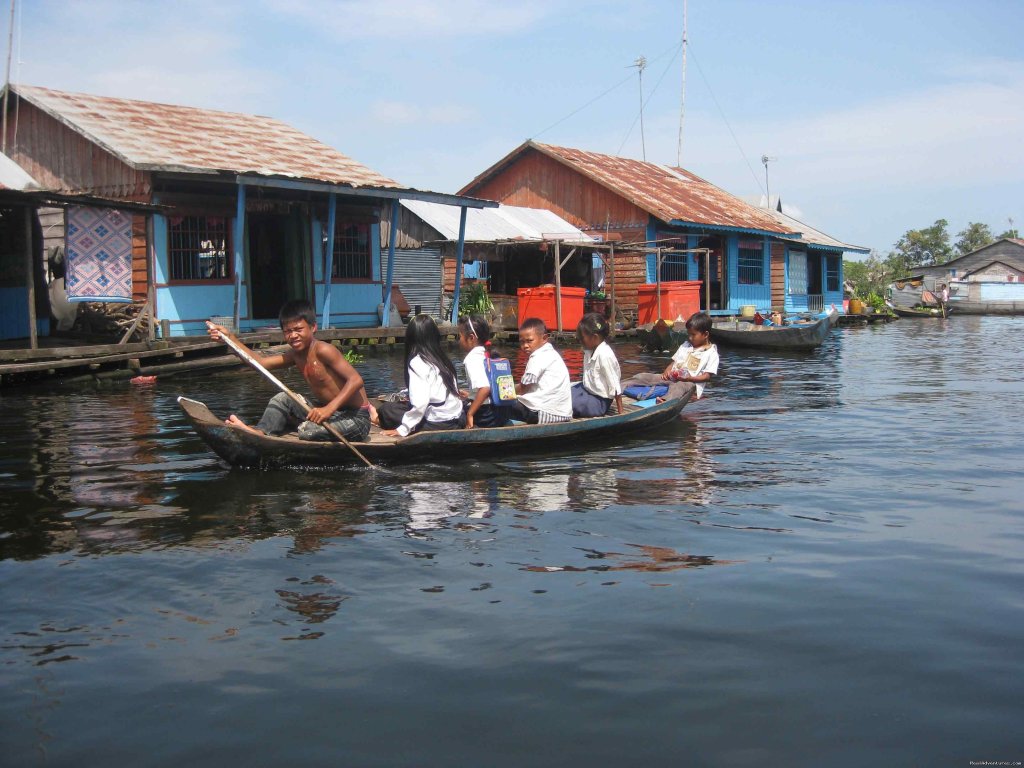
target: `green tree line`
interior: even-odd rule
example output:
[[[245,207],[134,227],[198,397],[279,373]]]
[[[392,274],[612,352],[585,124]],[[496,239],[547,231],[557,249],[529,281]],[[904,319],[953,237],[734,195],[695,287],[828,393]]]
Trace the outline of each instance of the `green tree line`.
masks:
[[[844,260],[844,274],[846,282],[852,285],[857,296],[866,297],[872,294],[883,295],[888,284],[897,279],[910,276],[916,268],[941,264],[1004,238],[1015,238],[1019,236],[1016,229],[1010,229],[995,236],[988,224],[971,222],[958,234],[955,242],[951,242],[947,220],[939,219],[931,227],[907,230],[885,257],[873,250],[864,261]]]

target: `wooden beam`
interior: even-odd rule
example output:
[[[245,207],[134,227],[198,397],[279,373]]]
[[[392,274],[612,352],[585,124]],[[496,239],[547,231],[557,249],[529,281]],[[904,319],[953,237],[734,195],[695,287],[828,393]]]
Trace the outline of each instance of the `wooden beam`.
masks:
[[[28,313],[30,349],[38,349],[38,342],[36,325],[35,298],[35,273],[32,218],[32,208],[25,206],[24,211],[26,262],[27,293],[28,301]]]

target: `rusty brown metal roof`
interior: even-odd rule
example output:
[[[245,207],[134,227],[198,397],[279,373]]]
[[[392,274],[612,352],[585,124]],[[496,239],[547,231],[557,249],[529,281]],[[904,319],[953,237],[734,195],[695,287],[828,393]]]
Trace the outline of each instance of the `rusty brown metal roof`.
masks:
[[[684,169],[575,149],[528,141],[475,179],[459,193],[464,194],[512,163],[518,156],[531,149],[550,157],[614,192],[666,223],[692,224],[776,234],[796,234],[765,212]]]
[[[63,92],[34,86],[12,85],[13,92],[138,170],[205,173],[223,172],[319,181],[356,187],[401,188],[400,184],[355,161],[331,147],[274,118],[167,104]]]

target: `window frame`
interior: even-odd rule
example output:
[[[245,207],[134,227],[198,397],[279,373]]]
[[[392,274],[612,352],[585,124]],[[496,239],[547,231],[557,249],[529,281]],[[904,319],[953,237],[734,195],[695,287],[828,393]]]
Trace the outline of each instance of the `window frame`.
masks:
[[[205,213],[183,212],[178,214],[166,216],[167,232],[167,268],[168,284],[181,285],[232,285],[235,275],[235,266],[233,237],[234,233],[234,220],[231,216]],[[211,277],[195,276],[201,269],[200,254],[207,251],[179,247],[175,248],[175,219],[202,221],[206,228],[196,226],[196,240],[200,243],[216,241],[214,237],[202,237],[211,233],[209,220],[220,220],[223,224],[222,236],[224,245],[223,249],[224,269],[225,274]],[[191,275],[182,277],[178,268],[183,266],[183,258],[188,258],[191,262]]]
[[[737,285],[765,286],[764,244],[754,240],[740,240],[737,245]],[[748,255],[744,258],[744,252],[757,254],[755,263],[754,257]],[[756,270],[756,279],[749,279],[753,270]],[[745,269],[748,279],[744,279]]]
[[[373,267],[372,222],[345,220],[336,220],[335,225],[330,279],[331,283],[374,283]],[[336,273],[341,271],[343,262],[346,266],[350,266],[361,257],[357,250],[352,250],[346,253],[343,249],[345,243],[354,239],[358,241],[358,229],[365,227],[365,273],[360,275],[341,275]],[[344,234],[347,229],[357,230],[354,235]],[[326,263],[324,267],[326,272]]]
[[[825,259],[825,292],[839,292],[841,289],[841,280],[840,278],[842,261],[840,256],[835,254],[826,254]],[[835,266],[834,270],[830,268],[834,261]]]

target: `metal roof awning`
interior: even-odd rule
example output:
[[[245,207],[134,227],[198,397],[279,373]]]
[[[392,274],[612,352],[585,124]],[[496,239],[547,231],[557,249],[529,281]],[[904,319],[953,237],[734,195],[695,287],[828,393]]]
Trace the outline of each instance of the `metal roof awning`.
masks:
[[[353,197],[362,197],[391,200],[417,200],[451,206],[475,208],[493,208],[498,206],[497,202],[473,197],[403,188],[386,188],[354,187],[346,185],[296,179],[287,179],[250,175],[237,175],[236,182],[242,186],[265,187],[343,195]]]

